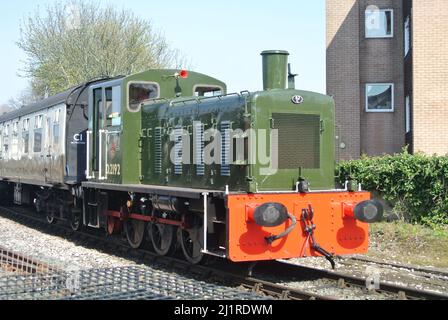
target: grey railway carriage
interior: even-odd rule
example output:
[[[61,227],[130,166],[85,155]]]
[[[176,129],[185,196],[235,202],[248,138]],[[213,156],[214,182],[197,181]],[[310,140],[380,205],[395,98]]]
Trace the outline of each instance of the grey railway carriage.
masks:
[[[85,169],[85,162],[77,160],[85,157],[85,147],[75,142],[83,142],[87,129],[82,108],[87,102],[87,96],[83,86],[62,93],[16,111],[0,116],[0,158],[1,162],[0,175],[5,182],[16,183],[18,187],[28,185],[67,189],[69,185],[78,183],[83,180]],[[21,205],[23,193],[17,192],[14,200]],[[23,199],[26,204],[29,200]]]

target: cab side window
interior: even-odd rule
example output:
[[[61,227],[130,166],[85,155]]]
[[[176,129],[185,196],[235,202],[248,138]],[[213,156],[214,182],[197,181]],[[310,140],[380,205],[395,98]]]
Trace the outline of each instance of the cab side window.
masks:
[[[155,99],[159,97],[159,89],[158,85],[151,83],[129,83],[129,110],[132,112],[138,112],[143,102],[151,99]]]
[[[195,88],[195,90],[194,95],[197,97],[213,97],[223,95],[222,88],[218,87],[208,86],[199,86]]]
[[[106,101],[106,127],[120,126],[122,124],[121,111],[121,89],[120,85],[115,87],[110,87],[105,89]]]

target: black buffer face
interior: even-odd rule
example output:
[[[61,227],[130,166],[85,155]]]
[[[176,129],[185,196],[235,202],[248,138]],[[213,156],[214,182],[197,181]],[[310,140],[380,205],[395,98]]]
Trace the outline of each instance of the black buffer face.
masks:
[[[365,201],[358,204],[355,208],[355,218],[362,222],[369,223],[373,223],[381,221],[384,213],[384,209],[381,203],[375,200],[368,200],[370,201]]]
[[[288,218],[288,212],[287,208],[283,205],[279,203],[266,203],[256,209],[254,215],[254,219],[257,224],[264,227],[276,227],[281,225],[285,223]]]

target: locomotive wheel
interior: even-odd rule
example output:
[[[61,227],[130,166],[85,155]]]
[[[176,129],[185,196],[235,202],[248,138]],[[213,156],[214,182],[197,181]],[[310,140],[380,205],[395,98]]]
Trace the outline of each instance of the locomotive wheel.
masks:
[[[155,252],[161,256],[165,256],[169,254],[174,250],[175,246],[175,238],[176,236],[175,227],[170,225],[157,224],[149,223],[148,226],[148,231],[151,242]]]
[[[57,221],[53,213],[48,213],[46,216],[46,221],[49,222],[47,223],[51,225],[56,224]]]
[[[204,256],[202,252],[202,245],[200,241],[201,235],[201,228],[194,228],[187,230],[179,229],[178,234],[179,240],[185,259],[192,264],[199,264],[203,260]]]
[[[107,235],[111,236],[112,235],[118,233],[122,230],[122,223],[119,219],[109,216],[107,218],[107,224],[106,229]]]
[[[80,230],[82,226],[81,217],[81,213],[72,213],[72,216],[70,220],[70,226],[73,231],[80,231]]]
[[[139,249],[142,245],[145,239],[145,234],[146,222],[142,221],[134,220],[127,220],[124,225],[127,239],[127,240],[132,249]]]

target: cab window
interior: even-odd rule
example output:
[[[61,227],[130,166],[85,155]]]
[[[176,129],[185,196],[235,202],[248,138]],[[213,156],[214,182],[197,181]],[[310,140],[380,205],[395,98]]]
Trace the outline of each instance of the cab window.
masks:
[[[155,99],[159,97],[159,90],[158,85],[151,83],[131,83],[129,86],[129,109],[134,112],[138,112],[143,102],[151,99]]]
[[[195,88],[195,90],[194,95],[197,97],[211,97],[223,95],[222,88],[218,87],[208,86],[199,86]]]
[[[106,99],[106,127],[117,126],[121,126],[121,89],[120,85],[115,87],[110,87],[105,89]]]

